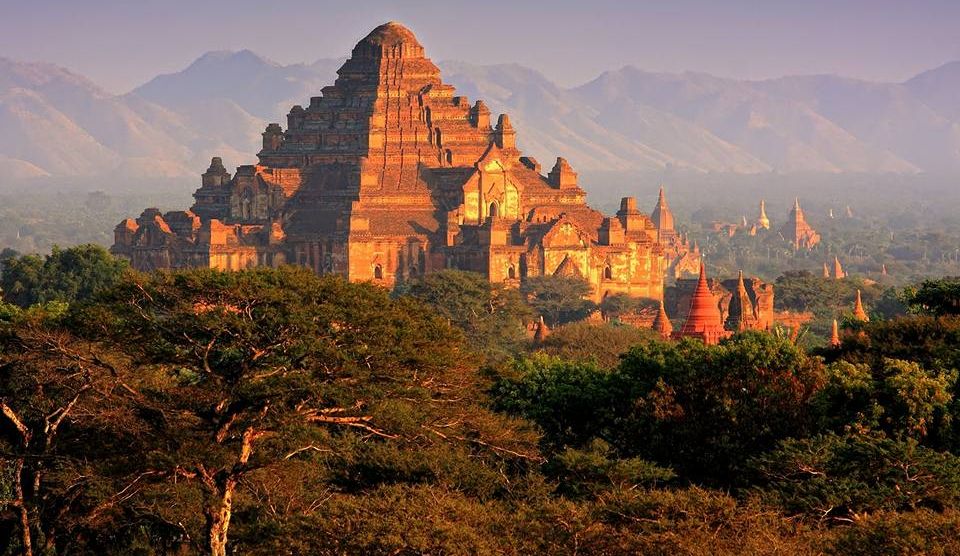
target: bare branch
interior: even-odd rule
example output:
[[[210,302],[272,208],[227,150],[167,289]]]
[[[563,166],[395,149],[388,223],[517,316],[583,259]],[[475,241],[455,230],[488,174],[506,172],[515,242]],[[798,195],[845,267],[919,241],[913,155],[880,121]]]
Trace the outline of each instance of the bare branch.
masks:
[[[24,424],[14,410],[4,401],[0,401],[0,411],[11,423],[19,433],[21,437],[22,447],[28,447],[32,436],[31,432],[28,427]]]

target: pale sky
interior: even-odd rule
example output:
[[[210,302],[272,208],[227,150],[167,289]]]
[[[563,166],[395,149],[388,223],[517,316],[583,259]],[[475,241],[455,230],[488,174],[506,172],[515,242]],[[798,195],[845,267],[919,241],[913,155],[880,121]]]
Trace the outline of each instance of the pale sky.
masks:
[[[632,65],[651,71],[702,71],[728,77],[757,79],[792,74],[832,73],[878,81],[899,81],[960,57],[960,0],[580,0],[477,0],[473,1],[373,0],[0,0],[0,56],[26,61],[50,61],[87,76],[111,92],[124,93],[160,73],[177,72],[206,51],[249,49],[283,64],[346,56],[354,44],[376,25],[393,19],[402,22],[416,33],[433,60],[459,60],[483,64],[514,62],[535,68],[562,85],[580,85],[606,70]]]

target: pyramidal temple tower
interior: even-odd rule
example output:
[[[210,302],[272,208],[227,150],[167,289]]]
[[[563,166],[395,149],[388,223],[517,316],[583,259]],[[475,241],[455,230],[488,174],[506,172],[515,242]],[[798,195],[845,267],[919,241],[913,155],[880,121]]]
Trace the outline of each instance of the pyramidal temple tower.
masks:
[[[482,273],[492,281],[518,284],[528,277],[560,273],[582,277],[591,284],[596,301],[613,292],[655,299],[662,298],[664,259],[658,231],[648,215],[638,212],[634,198],[624,198],[617,216],[605,216],[588,206],[575,169],[561,156],[546,173],[537,160],[523,155],[517,148],[517,132],[505,113],[493,119],[489,109],[480,99],[472,103],[445,82],[412,31],[393,21],[376,28],[356,44],[335,81],[303,105],[292,106],[285,122],[266,125],[256,163],[237,167],[232,175],[217,157],[204,173],[191,210],[167,212],[147,208],[139,218],[123,220],[115,229],[114,253],[129,258],[136,269],[207,267],[227,270],[294,264],[357,281],[371,281],[388,287],[439,269],[454,268]]]
[[[789,214],[787,219],[780,232],[784,239],[792,244],[795,250],[804,249],[811,249],[819,243],[821,238],[819,234],[807,223],[805,216],[798,199],[796,199],[794,205]]]

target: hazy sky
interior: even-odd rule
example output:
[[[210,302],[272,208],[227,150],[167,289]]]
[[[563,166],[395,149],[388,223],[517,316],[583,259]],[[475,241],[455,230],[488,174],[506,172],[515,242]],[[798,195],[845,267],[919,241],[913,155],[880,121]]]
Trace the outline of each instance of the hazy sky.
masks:
[[[874,80],[900,80],[960,57],[960,0],[664,0],[648,1],[578,0],[477,0],[473,1],[365,0],[0,0],[0,55],[20,60],[53,62],[82,73],[113,92],[125,92],[159,73],[178,71],[206,51],[248,48],[281,63],[309,62],[319,58],[345,56],[355,43],[373,27],[388,20],[399,20],[414,31],[435,61],[454,59],[478,63],[517,62],[537,69],[564,85],[580,84],[605,70],[629,65],[656,71],[703,71],[729,77],[760,78],[802,73],[835,73]]]

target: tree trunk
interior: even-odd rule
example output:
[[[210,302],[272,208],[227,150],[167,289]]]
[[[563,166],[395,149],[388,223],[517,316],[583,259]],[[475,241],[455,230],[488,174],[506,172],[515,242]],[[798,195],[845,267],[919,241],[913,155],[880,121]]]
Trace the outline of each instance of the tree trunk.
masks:
[[[24,499],[23,493],[22,478],[24,461],[22,458],[17,460],[15,465],[13,485],[15,498],[13,506],[17,509],[21,531],[21,554],[24,556],[33,556],[32,547],[31,530],[29,512]]]
[[[209,547],[211,556],[226,556],[227,550],[228,531],[232,514],[232,500],[237,480],[231,476],[225,482],[218,505],[209,509]]]
[[[224,479],[222,488],[218,489],[219,497],[219,503],[208,510],[208,525],[210,556],[226,556],[227,552],[228,531],[232,514],[232,502],[234,493],[240,478],[244,472],[253,450],[253,442],[259,435],[252,427],[248,427],[243,433],[241,447],[236,466]]]

